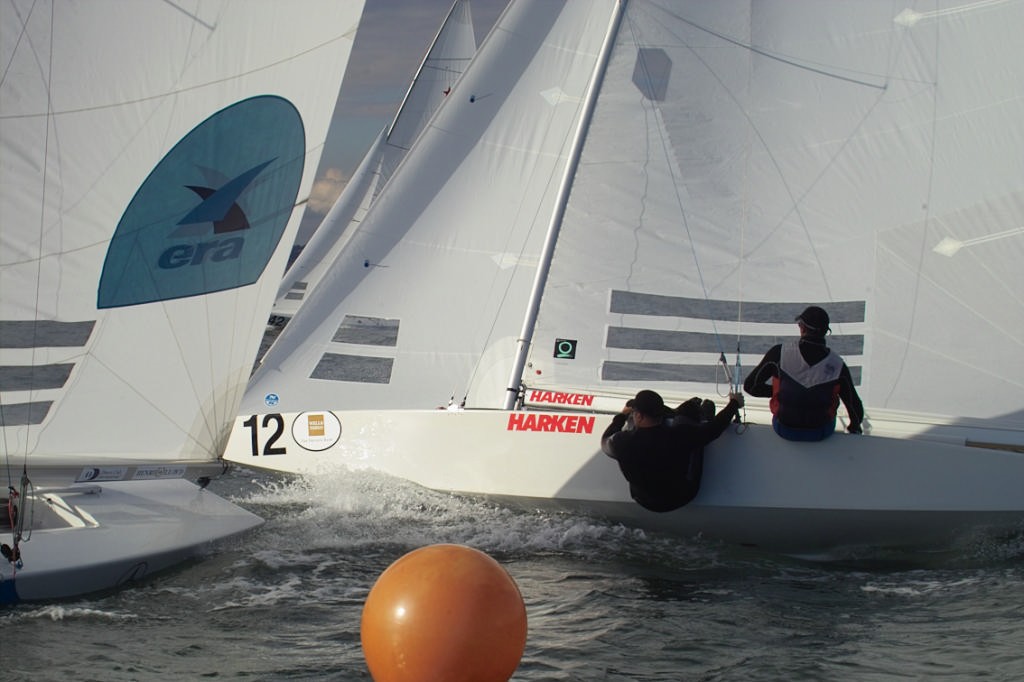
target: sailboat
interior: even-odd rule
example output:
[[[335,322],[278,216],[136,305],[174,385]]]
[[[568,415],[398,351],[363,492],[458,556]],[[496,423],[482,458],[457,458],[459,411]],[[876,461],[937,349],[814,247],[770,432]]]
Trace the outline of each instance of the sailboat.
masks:
[[[364,3],[304,2],[303,10],[239,1],[173,3],[97,1],[85,3],[7,1],[0,6],[0,217],[0,461],[5,478],[0,517],[0,602],[69,598],[118,587],[205,552],[211,543],[255,529],[263,520],[205,487],[226,468],[221,455],[252,366],[298,221],[297,200],[309,191]]]
[[[438,490],[480,496],[530,508],[571,509],[642,528],[793,555],[829,559],[878,551],[954,549],[1021,531],[1024,520],[1024,290],[1020,264],[1024,260],[1023,63],[1014,30],[1024,22],[1023,2],[862,3],[655,0],[515,1],[498,20],[460,82],[461,97],[443,103],[326,277],[252,376],[225,455],[230,460],[294,473],[370,468]],[[615,462],[600,452],[601,431],[639,388],[656,389],[672,405],[696,394],[722,402],[770,346],[797,332],[794,318],[810,303],[824,307],[832,316],[830,344],[849,364],[869,416],[863,436],[838,431],[822,443],[790,443],[773,433],[766,401],[748,398],[742,421],[707,447],[701,491],[689,505],[669,513],[648,512],[633,502]]]
[[[311,294],[389,179],[431,115],[451,92],[477,49],[469,0],[456,0],[450,8],[416,72],[392,122],[381,131],[315,232],[283,277],[271,315],[270,324],[276,328],[285,325],[304,300]]]

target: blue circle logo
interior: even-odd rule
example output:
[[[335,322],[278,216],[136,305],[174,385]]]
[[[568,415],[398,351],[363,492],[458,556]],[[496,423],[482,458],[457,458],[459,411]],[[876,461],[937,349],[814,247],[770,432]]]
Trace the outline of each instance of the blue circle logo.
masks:
[[[99,308],[121,307],[199,295],[250,285],[259,279],[286,228],[296,199],[304,165],[305,137],[300,115],[291,103],[277,96],[260,96],[238,102],[209,117],[180,140],[151,172],[128,205],[110,242],[99,284],[97,302]]]
[[[279,398],[278,394],[274,393],[270,393],[265,396],[265,404],[271,407],[276,406],[279,402]]]

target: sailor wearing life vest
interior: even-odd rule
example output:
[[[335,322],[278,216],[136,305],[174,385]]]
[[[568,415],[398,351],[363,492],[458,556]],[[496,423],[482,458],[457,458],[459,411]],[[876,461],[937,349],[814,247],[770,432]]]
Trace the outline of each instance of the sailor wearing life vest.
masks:
[[[849,415],[848,432],[861,434],[863,406],[854,386],[851,374],[843,359],[826,345],[825,336],[830,330],[828,312],[817,306],[809,306],[796,318],[800,331],[800,339],[792,339],[771,348],[759,364],[745,379],[744,390],[754,397],[769,397],[775,432],[787,440],[816,441],[826,438],[834,432],[837,408],[841,399]]]

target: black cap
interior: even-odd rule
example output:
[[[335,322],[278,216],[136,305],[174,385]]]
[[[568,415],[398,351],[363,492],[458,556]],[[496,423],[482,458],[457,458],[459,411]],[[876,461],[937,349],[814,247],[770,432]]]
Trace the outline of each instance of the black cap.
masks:
[[[657,392],[650,390],[640,390],[630,402],[633,409],[645,415],[655,417],[664,415],[667,411],[663,399]]]
[[[830,321],[828,313],[822,308],[817,306],[809,306],[794,320],[801,322],[810,331],[819,333],[823,335],[830,331]]]

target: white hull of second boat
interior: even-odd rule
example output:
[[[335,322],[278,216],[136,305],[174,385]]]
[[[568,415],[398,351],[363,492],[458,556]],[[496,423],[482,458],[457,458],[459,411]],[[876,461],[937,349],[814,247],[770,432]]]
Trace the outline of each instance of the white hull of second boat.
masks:
[[[261,525],[263,519],[184,479],[161,480],[81,483],[63,488],[38,488],[20,508],[26,516],[25,537],[20,546],[22,564],[20,568],[6,561],[0,562],[0,603],[72,597],[117,587],[139,580],[208,551],[212,543],[240,534]]]
[[[261,468],[304,474],[340,469],[372,469],[437,490],[485,496],[531,507],[564,508],[648,529],[807,556],[841,556],[856,548],[948,548],[982,533],[1016,532],[1024,521],[1024,454],[1007,449],[985,449],[928,440],[837,434],[821,443],[792,443],[777,437],[769,426],[756,424],[729,430],[707,448],[702,488],[696,499],[681,510],[662,514],[646,511],[633,502],[616,463],[601,452],[599,440],[611,416],[590,413],[423,410],[323,412],[239,417],[225,456],[229,460]]]

